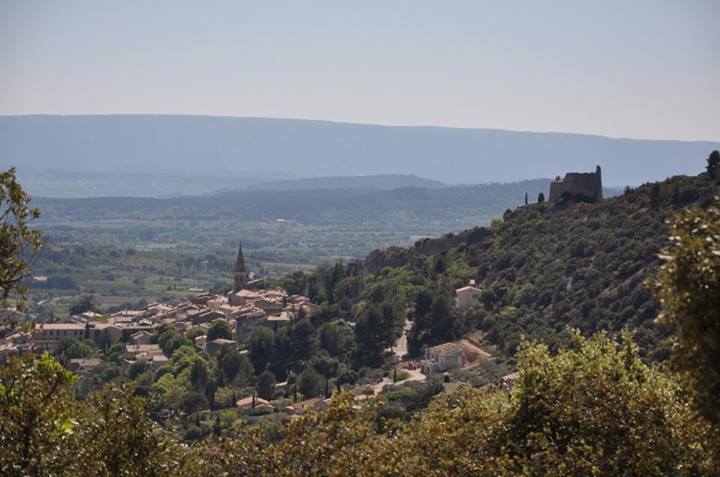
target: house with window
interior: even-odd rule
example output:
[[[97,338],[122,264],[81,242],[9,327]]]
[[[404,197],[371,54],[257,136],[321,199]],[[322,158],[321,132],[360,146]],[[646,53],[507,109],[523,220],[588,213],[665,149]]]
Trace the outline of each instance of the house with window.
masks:
[[[421,369],[424,374],[441,373],[453,369],[459,368],[464,366],[466,362],[465,355],[465,349],[461,344],[450,342],[426,348],[424,358],[421,362]]]

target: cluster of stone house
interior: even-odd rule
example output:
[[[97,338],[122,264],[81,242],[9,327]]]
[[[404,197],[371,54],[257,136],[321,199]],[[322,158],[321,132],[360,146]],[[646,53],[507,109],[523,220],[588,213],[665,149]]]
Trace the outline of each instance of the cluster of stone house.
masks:
[[[171,326],[183,332],[196,327],[209,328],[216,320],[225,320],[235,332],[233,343],[245,341],[256,326],[266,326],[276,330],[278,326],[303,316],[310,316],[320,309],[306,297],[299,295],[289,295],[282,288],[266,289],[264,279],[254,279],[246,272],[242,250],[240,245],[234,272],[234,289],[226,295],[203,292],[187,299],[165,303],[154,303],[139,309],[124,310],[105,316],[92,312],[88,312],[72,316],[62,322],[50,323],[35,323],[30,333],[6,329],[0,329],[0,358],[22,350],[36,350],[52,348],[69,339],[88,339],[100,344],[118,339],[128,343],[125,355],[126,360],[146,359],[154,365],[159,365],[168,360],[151,341],[157,328],[163,325]],[[208,342],[201,335],[195,343],[210,353],[216,352],[228,340],[215,340]]]
[[[267,289],[263,280],[253,279],[246,271],[240,247],[235,269],[233,290],[226,294],[202,292],[186,299],[165,303],[154,303],[138,309],[125,310],[105,316],[90,312],[77,315],[59,323],[37,323],[30,333],[0,333],[0,356],[22,349],[42,349],[55,347],[65,339],[89,339],[101,344],[120,339],[125,343],[123,358],[128,363],[144,360],[152,367],[161,367],[169,361],[157,343],[157,330],[161,325],[170,326],[182,332],[198,327],[208,329],[215,321],[224,320],[234,331],[233,339],[216,339],[208,341],[205,333],[195,337],[194,345],[215,356],[224,346],[234,346],[245,341],[257,326],[266,326],[276,331],[279,326],[303,316],[311,316],[320,309],[303,295],[290,295],[281,288]],[[423,375],[442,373],[471,365],[481,357],[490,357],[480,346],[480,341],[467,336],[461,340],[426,348],[419,364]],[[312,398],[279,408],[257,395],[237,400],[236,407],[242,409],[255,408],[298,415],[309,409],[322,410],[327,409],[330,399]],[[478,305],[482,292],[471,279],[467,285],[455,290],[455,305],[458,310],[465,310]],[[69,367],[79,373],[88,372],[100,365],[99,358],[70,360]],[[510,375],[503,379],[502,386],[509,386],[516,376]]]
[[[172,326],[183,332],[195,327],[209,328],[216,320],[225,320],[235,330],[237,341],[244,341],[255,326],[262,325],[275,328],[280,324],[296,318],[303,313],[308,315],[317,311],[317,306],[310,303],[306,297],[295,295],[288,296],[284,290],[279,289],[250,291],[243,289],[227,296],[208,293],[177,302],[153,304],[137,310],[125,310],[106,316],[75,315],[60,323],[38,323],[34,325],[29,341],[35,349],[52,348],[67,339],[89,339],[100,343],[104,340],[122,339],[124,341],[141,344],[149,343],[155,330],[162,325]]]

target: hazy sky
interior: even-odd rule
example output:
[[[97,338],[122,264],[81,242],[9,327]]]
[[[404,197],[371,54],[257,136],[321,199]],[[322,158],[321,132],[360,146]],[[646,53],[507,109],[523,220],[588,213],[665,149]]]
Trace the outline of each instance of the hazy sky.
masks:
[[[720,140],[720,0],[531,1],[419,1],[321,1],[103,0],[0,0],[0,114],[168,113],[307,118],[383,124],[424,124],[521,130],[579,132],[624,137]]]

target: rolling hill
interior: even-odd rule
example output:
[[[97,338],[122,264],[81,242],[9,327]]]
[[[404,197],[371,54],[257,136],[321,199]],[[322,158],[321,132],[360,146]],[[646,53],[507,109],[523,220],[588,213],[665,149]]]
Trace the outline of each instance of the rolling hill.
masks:
[[[567,326],[577,328],[586,335],[602,331],[617,333],[624,327],[633,329],[637,341],[648,358],[663,361],[669,354],[669,330],[655,323],[659,305],[644,282],[658,270],[660,249],[668,243],[667,220],[685,207],[696,206],[706,208],[720,196],[720,183],[701,173],[697,176],[675,176],[662,182],[648,183],[597,203],[535,204],[506,211],[502,221],[435,239],[420,240],[410,248],[397,247],[374,251],[364,260],[331,268],[322,268],[310,275],[299,273],[286,278],[286,286],[299,292],[316,291],[316,299],[336,308],[334,312],[349,320],[367,304],[398,304],[401,309],[413,309],[414,323],[408,339],[411,352],[418,353],[423,346],[456,339],[466,332],[481,329],[489,344],[506,356],[514,355],[523,336],[539,340],[554,348],[568,341]],[[482,293],[475,307],[462,314],[449,308],[455,289],[465,285],[473,279]],[[418,315],[421,302],[424,310],[433,310],[426,316]]]
[[[21,173],[25,169],[104,173],[145,173],[235,177],[262,177],[266,180],[284,180],[290,178],[392,174],[412,174],[448,183],[465,184],[512,181],[553,176],[572,170],[592,170],[598,164],[603,167],[605,184],[613,186],[635,185],[679,173],[694,174],[700,172],[700,166],[683,160],[688,157],[702,157],[709,150],[720,148],[719,143],[621,139],[576,134],[521,132],[499,130],[365,125],[308,120],[156,115],[110,115],[102,116],[0,116],[0,166],[16,165]],[[181,188],[173,193],[184,194]]]

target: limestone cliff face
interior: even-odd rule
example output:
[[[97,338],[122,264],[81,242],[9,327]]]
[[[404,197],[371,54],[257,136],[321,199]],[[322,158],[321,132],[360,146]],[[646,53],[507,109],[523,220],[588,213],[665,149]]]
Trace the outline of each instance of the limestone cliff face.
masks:
[[[601,167],[597,166],[595,172],[587,173],[567,173],[562,180],[556,179],[550,186],[550,202],[556,203],[561,200],[569,200],[591,202],[596,202],[602,199],[602,188]]]

